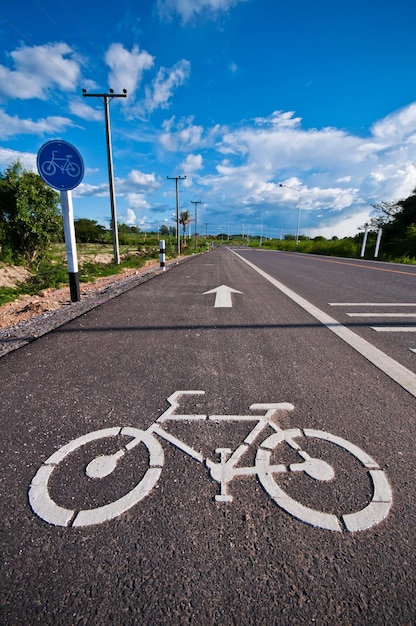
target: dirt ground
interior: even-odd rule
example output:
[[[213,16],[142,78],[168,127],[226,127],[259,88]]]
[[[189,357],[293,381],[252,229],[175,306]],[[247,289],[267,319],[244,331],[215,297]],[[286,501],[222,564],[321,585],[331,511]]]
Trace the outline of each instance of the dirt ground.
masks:
[[[27,295],[21,296],[16,300],[0,307],[0,330],[14,326],[19,323],[70,304],[70,297],[69,286],[61,289],[47,289],[34,296]],[[158,260],[150,260],[140,269],[125,269],[119,274],[112,276],[100,278],[93,282],[80,284],[81,298],[91,295],[132,275],[139,275],[146,272],[151,268],[160,264]],[[6,266],[0,269],[0,286],[14,287],[17,281],[23,281],[30,275],[24,268],[16,266]]]

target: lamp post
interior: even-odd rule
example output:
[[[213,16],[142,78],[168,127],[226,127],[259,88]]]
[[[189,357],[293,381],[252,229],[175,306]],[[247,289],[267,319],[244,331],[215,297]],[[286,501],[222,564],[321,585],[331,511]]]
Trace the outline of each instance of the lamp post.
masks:
[[[299,239],[300,221],[301,201],[301,188],[296,188],[289,186],[285,184],[279,184],[280,187],[284,187],[298,192],[299,194],[298,211],[297,222],[297,226],[295,244],[295,250],[297,253],[298,249]]]

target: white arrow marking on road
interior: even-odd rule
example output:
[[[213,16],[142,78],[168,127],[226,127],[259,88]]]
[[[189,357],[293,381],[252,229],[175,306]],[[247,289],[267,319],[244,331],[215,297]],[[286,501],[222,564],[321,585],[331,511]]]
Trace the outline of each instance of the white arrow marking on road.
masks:
[[[215,303],[214,304],[214,308],[228,308],[232,307],[232,301],[231,294],[236,293],[241,294],[242,292],[224,285],[218,287],[203,293],[203,295],[211,294],[212,293],[216,293]]]

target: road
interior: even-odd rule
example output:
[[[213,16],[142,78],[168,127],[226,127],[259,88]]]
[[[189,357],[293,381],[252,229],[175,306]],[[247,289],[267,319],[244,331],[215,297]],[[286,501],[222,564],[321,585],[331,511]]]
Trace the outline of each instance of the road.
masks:
[[[382,313],[416,313],[416,270],[402,266],[255,250],[219,248],[185,262],[0,359],[2,444],[1,457],[3,566],[2,623],[7,624],[367,624],[413,624],[416,616],[414,470],[416,343],[411,317],[378,317]],[[396,326],[396,331],[376,331],[374,327]],[[374,317],[350,317],[349,313],[371,313]]]

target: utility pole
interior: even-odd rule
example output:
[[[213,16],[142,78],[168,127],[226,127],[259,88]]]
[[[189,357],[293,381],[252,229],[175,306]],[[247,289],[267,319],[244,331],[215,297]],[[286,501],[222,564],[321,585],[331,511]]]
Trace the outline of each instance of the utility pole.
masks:
[[[93,94],[87,93],[86,89],[82,89],[82,93],[83,97],[97,97],[103,101],[104,105],[106,137],[108,168],[109,183],[112,225],[112,233],[114,256],[114,263],[119,265],[120,261],[119,250],[118,231],[116,207],[116,203],[114,183],[111,137],[110,125],[109,104],[113,98],[123,97],[127,97],[127,90],[123,88],[123,93],[119,94],[114,93],[114,90],[110,89],[108,93],[97,93]]]
[[[179,200],[178,181],[186,179],[186,176],[181,176],[171,177],[167,176],[168,181],[169,180],[175,180],[176,186],[176,227],[177,233],[176,231],[177,243],[177,251],[178,257],[180,254],[180,246],[179,223]]]
[[[202,201],[191,201],[191,203],[195,205],[195,250],[197,253],[198,245],[197,239],[198,235],[198,230],[197,211],[197,205],[202,203],[200,202]]]

